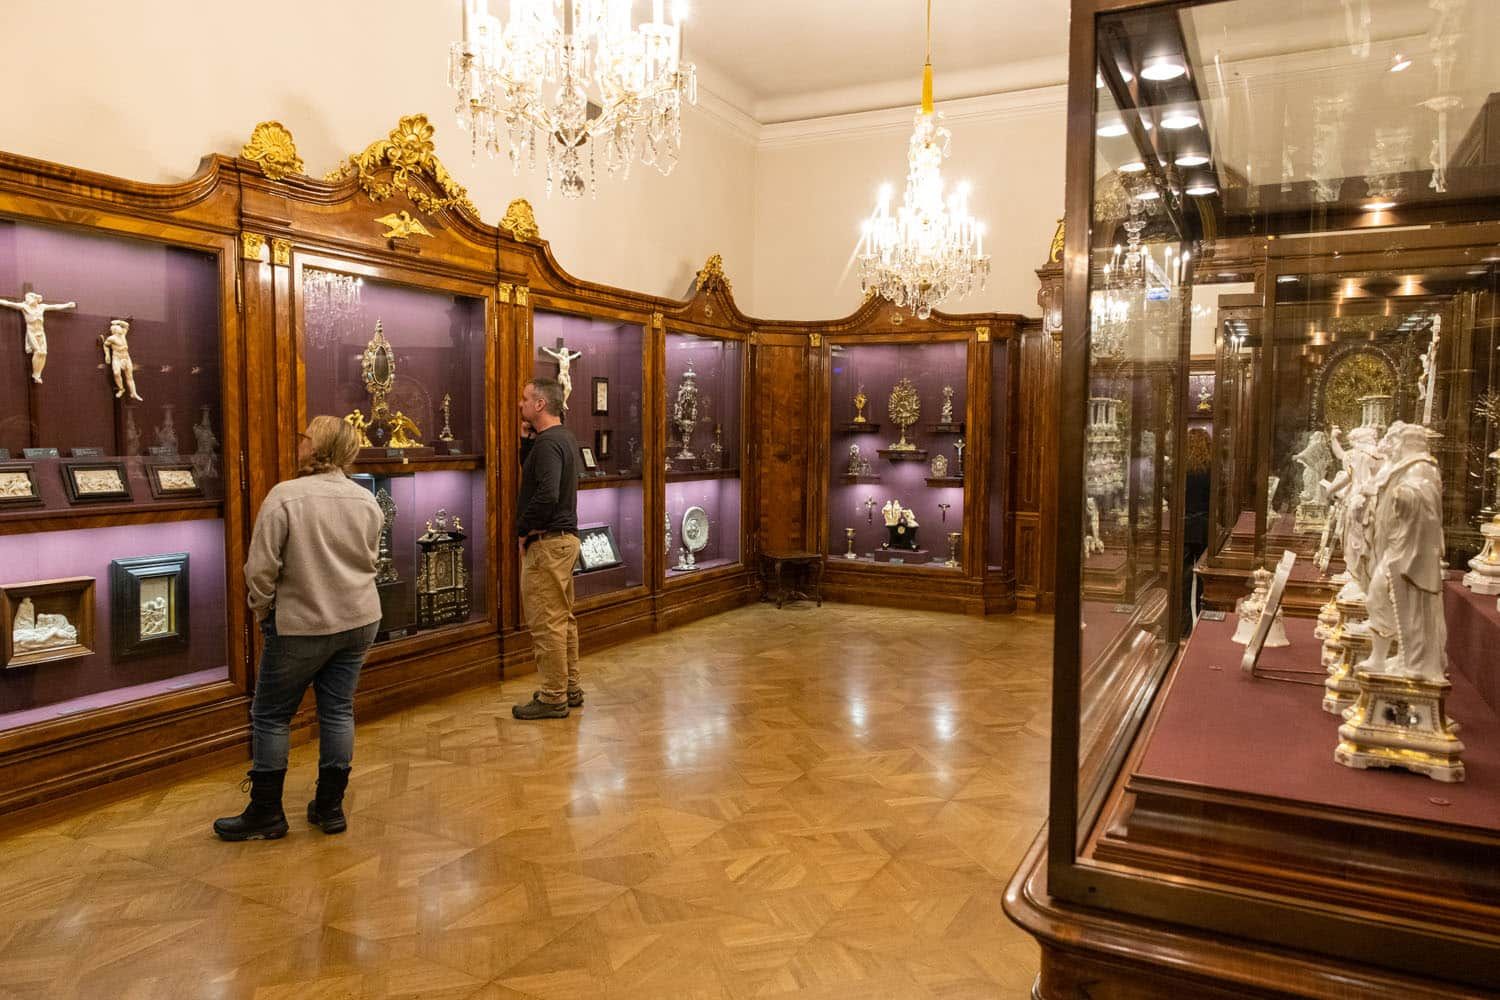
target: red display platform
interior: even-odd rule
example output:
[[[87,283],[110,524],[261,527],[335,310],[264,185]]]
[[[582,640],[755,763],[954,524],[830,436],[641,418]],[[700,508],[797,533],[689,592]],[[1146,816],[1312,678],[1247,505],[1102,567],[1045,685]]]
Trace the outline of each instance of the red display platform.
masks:
[[[1464,587],[1461,582],[1462,573],[1452,571],[1445,583],[1444,599],[1448,636],[1446,649],[1452,672],[1460,674],[1475,687],[1479,695],[1493,711],[1500,713],[1500,613],[1495,597],[1477,594]]]
[[[1500,831],[1500,720],[1462,671],[1451,671],[1453,690],[1447,713],[1459,723],[1468,780],[1448,785],[1405,771],[1352,770],[1333,761],[1340,719],[1321,710],[1322,687],[1247,677],[1239,669],[1244,647],[1231,642],[1235,621],[1232,615],[1223,622],[1199,622],[1163,695],[1165,701],[1135,773],[1140,778],[1391,816]],[[1320,646],[1311,620],[1286,618],[1289,647],[1264,650],[1260,663],[1268,669],[1305,670],[1318,665]]]

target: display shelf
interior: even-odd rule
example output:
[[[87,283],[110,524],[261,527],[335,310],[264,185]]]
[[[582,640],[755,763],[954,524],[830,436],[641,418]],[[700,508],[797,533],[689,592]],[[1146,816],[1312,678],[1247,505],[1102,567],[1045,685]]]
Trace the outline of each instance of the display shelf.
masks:
[[[840,477],[841,481],[848,484],[871,483],[881,483],[882,477],[874,474],[868,475],[852,475],[846,474]]]
[[[356,461],[352,470],[357,473],[386,474],[404,474],[428,471],[473,471],[485,468],[484,456],[477,454],[461,454],[457,455],[433,455]]]
[[[962,487],[965,481],[963,476],[950,477],[926,477],[925,482],[929,487],[940,488]]]
[[[928,460],[928,452],[923,449],[900,450],[896,449],[877,449],[877,456],[892,462],[923,462]]]
[[[0,516],[0,536],[39,531],[53,531],[121,525],[139,525],[221,518],[223,514],[224,500],[197,499],[129,504],[93,504],[82,510],[58,510],[22,509]]]
[[[728,568],[740,565],[738,558],[720,558],[703,561],[699,561],[694,567],[687,569],[678,568],[675,564],[669,567],[666,575],[669,580],[675,580],[700,576],[712,570]]]
[[[577,487],[581,491],[614,488],[625,484],[642,482],[642,476],[638,474],[612,474],[601,476],[580,476]]]
[[[872,422],[858,423],[851,422],[835,426],[835,432],[845,434],[878,434],[881,428],[881,424]]]
[[[736,479],[741,478],[740,470],[736,468],[725,469],[694,471],[668,471],[666,475],[666,481],[670,483],[713,480],[720,479]]]
[[[951,435],[962,436],[965,432],[965,426],[963,422],[957,423],[940,423],[928,425],[928,429],[929,433],[940,435]]]

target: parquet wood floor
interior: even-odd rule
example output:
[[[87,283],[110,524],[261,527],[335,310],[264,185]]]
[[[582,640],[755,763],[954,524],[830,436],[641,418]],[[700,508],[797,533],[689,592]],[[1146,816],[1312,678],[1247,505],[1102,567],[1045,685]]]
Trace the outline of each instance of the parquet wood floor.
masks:
[[[210,819],[241,808],[240,769],[223,768],[0,839],[0,1000],[52,998],[422,998],[426,1000],[561,1000],[565,998],[950,1000],[1027,997],[1037,966],[1036,946],[1001,913],[1002,886],[1045,816],[1050,619],[1026,616],[987,619],[833,605],[747,608],[584,658],[587,705],[563,722],[515,723],[508,708],[534,688],[534,675],[465,692],[359,725],[348,834],[325,838],[300,817],[315,777],[315,746],[295,748],[287,795],[292,834],[280,842],[231,845],[212,837]]]

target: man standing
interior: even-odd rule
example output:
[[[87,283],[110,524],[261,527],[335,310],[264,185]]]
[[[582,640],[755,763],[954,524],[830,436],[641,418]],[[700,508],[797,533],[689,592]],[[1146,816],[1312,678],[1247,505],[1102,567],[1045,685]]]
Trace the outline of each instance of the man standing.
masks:
[[[516,529],[522,550],[521,595],[523,610],[532,638],[542,685],[529,702],[513,706],[512,715],[519,720],[567,718],[570,708],[584,704],[578,669],[578,631],[573,611],[574,589],[572,573],[579,551],[577,512],[578,446],[572,434],[560,422],[565,396],[559,381],[538,377],[525,384],[520,404],[523,437],[520,451],[522,470]]]

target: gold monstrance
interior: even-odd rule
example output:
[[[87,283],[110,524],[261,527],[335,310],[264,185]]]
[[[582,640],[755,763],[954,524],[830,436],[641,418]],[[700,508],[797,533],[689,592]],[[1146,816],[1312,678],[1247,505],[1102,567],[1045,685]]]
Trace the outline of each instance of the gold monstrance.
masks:
[[[864,408],[868,401],[868,398],[864,391],[864,386],[860,385],[853,399],[854,404],[856,408],[856,413],[851,423],[860,424],[868,423],[864,413]]]
[[[915,424],[920,415],[920,401],[915,387],[910,379],[902,377],[896,384],[890,394],[888,402],[888,413],[891,420],[899,427],[900,435],[898,442],[890,444],[889,451],[912,451],[916,449],[915,444],[907,441],[905,434],[907,428]]]
[[[421,446],[421,432],[412,420],[400,411],[391,411],[387,401],[387,394],[393,389],[396,371],[396,361],[393,347],[385,337],[381,322],[377,320],[375,333],[361,356],[361,378],[371,399],[371,411],[368,419],[357,409],[344,418],[361,434],[361,444],[366,447],[416,448]]]

